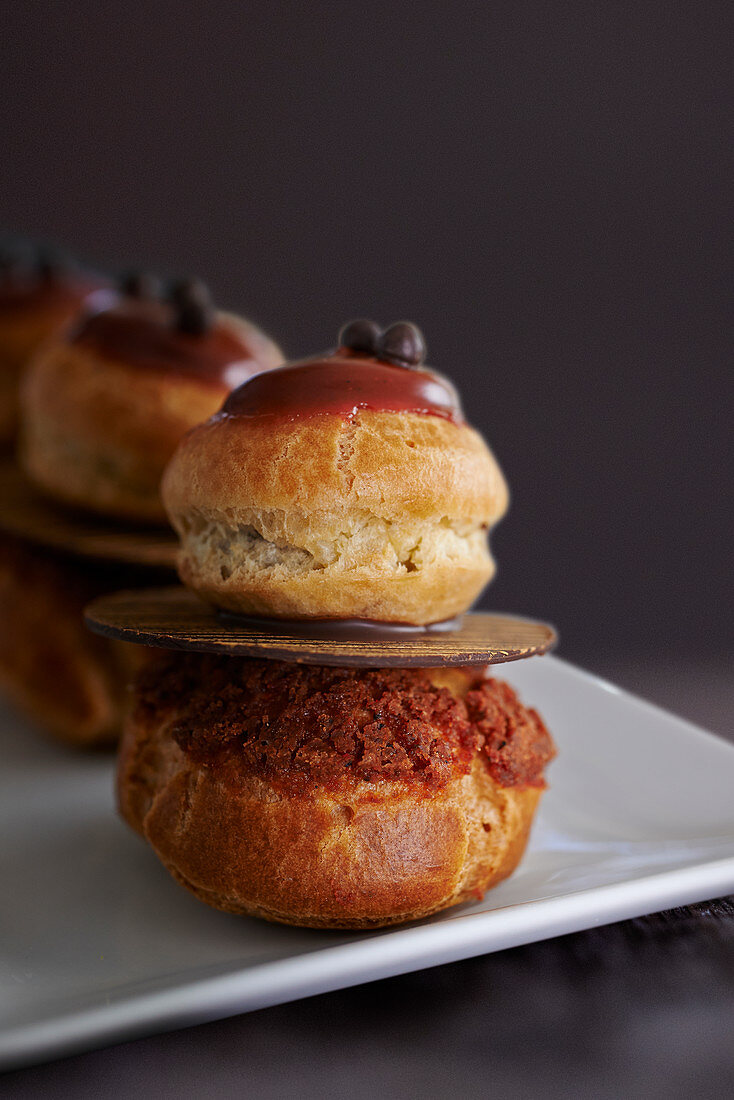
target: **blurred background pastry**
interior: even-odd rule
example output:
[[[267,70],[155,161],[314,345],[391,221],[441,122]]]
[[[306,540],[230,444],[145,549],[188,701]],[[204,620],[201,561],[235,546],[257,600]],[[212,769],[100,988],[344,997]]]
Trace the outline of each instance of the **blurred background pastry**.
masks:
[[[275,344],[248,321],[214,310],[205,287],[196,280],[183,280],[164,291],[156,278],[140,272],[123,277],[117,289],[100,285],[76,304],[75,315],[29,359],[21,385],[19,458],[31,481],[51,502],[83,510],[67,518],[84,526],[84,510],[104,518],[153,523],[166,521],[157,495],[161,473],[181,434],[216,410],[234,385],[283,359]],[[83,625],[83,608],[93,597],[114,589],[162,583],[172,578],[168,570],[137,567],[56,552],[43,544],[42,532],[33,531],[32,543],[7,532],[0,537],[0,681],[4,691],[24,713],[60,740],[81,746],[115,742],[120,734],[128,684],[145,651],[91,635]],[[49,507],[48,524],[53,527],[55,512]]]
[[[94,290],[104,286],[107,281],[104,276],[83,270],[64,252],[52,246],[35,244],[19,238],[6,238],[0,242],[0,446],[6,447],[13,442],[17,428],[18,387],[22,371],[34,353],[78,312],[85,298]]]
[[[466,423],[452,383],[423,366],[425,348],[421,332],[411,323],[400,322],[383,331],[372,321],[355,321],[343,328],[337,350],[252,378],[232,393],[219,414],[183,438],[166,471],[161,491],[169,516],[181,540],[180,572],[184,582],[214,604],[237,612],[288,618],[358,618],[424,624],[446,619],[466,611],[495,572],[486,534],[507,508],[508,493],[502,473],[482,437]]]
[[[111,564],[101,564],[53,552],[0,532],[0,687],[13,704],[40,728],[62,742],[82,748],[115,743],[120,734],[128,687],[146,652],[143,648],[91,635],[81,618],[84,606],[95,596],[122,586],[153,582],[164,574]]]
[[[120,806],[128,824],[144,835],[174,877],[204,901],[220,909],[308,927],[367,928],[405,922],[482,894],[514,870],[525,848],[534,811],[545,785],[543,769],[554,754],[553,742],[539,714],[523,706],[509,686],[487,678],[485,669],[375,670],[338,669],[188,653],[156,653],[138,678],[135,701],[122,745],[118,778]]]
[[[154,278],[136,274],[124,280],[120,291],[103,291],[89,299],[83,316],[56,341],[46,346],[29,366],[22,388],[21,462],[34,484],[56,500],[118,519],[157,523],[166,521],[158,493],[161,473],[182,435],[217,410],[231,389],[255,374],[283,362],[278,346],[254,325],[234,315],[215,312],[205,287],[195,279],[176,283],[163,298]]]

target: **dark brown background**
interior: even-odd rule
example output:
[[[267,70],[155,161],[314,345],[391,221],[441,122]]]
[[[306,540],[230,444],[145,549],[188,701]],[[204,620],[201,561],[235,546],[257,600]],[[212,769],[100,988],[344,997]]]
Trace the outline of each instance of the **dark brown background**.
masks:
[[[719,652],[730,641],[731,416],[733,135],[731,42],[734,8],[730,3],[519,3],[496,5],[467,2],[286,4],[268,2],[120,4],[7,4],[3,18],[2,219],[7,227],[59,239],[100,262],[199,273],[211,282],[223,303],[254,315],[296,355],[329,346],[343,320],[353,315],[414,319],[426,329],[432,363],[457,377],[473,421],[488,435],[512,486],[513,508],[495,536],[499,573],[484,605],[550,618],[560,627],[565,655],[582,662],[597,650]]]

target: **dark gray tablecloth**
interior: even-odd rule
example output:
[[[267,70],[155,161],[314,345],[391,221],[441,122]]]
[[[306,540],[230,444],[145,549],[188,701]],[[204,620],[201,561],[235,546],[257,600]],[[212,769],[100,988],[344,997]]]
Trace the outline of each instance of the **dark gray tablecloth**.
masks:
[[[734,902],[731,897],[605,927],[107,1049],[0,1077],[0,1095],[19,1097],[300,1097],[448,1097],[452,1096],[650,1098],[727,1096],[734,1090]],[[622,685],[723,734],[731,735],[732,680],[727,668],[643,661],[621,663],[597,659],[594,669]]]

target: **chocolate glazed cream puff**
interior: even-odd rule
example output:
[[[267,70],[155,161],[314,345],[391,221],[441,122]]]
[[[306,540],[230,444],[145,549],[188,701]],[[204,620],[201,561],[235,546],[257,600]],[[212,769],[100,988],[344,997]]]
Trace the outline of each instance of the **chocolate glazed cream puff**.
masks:
[[[64,254],[55,249],[17,240],[0,243],[0,446],[7,447],[13,442],[17,430],[18,408],[18,390],[23,369],[37,350],[76,315],[84,301],[91,292],[105,286],[107,281],[102,276],[82,271]]]
[[[450,381],[422,366],[425,352],[422,334],[410,323],[397,323],[382,333],[373,322],[359,321],[343,328],[337,350],[255,377],[232,392],[219,413],[183,438],[164,475],[162,494],[168,515],[181,540],[180,574],[184,582],[215,605],[235,612],[286,618],[354,618],[425,625],[456,616],[471,605],[495,571],[487,540],[488,530],[506,511],[508,493],[501,471],[481,436],[465,422],[457,394]]]
[[[30,364],[22,390],[21,460],[27,473],[37,487],[56,500],[118,519],[155,523],[166,522],[158,491],[161,474],[180,439],[188,430],[217,411],[230,390],[248,378],[282,363],[282,354],[274,342],[252,324],[233,315],[214,312],[205,287],[194,279],[177,284],[168,299],[161,299],[149,277],[134,276],[125,281],[121,292],[105,291],[90,297],[84,316],[57,341],[45,348]]]

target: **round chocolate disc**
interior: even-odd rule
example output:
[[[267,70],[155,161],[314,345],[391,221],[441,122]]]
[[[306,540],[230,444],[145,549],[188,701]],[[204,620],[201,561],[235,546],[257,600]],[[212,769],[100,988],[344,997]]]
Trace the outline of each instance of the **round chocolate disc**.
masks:
[[[147,646],[344,667],[398,668],[482,665],[509,662],[549,651],[557,641],[556,631],[548,624],[506,615],[480,612],[466,614],[462,619],[427,627],[395,626],[381,623],[310,620],[296,622],[273,619],[246,618],[218,612],[182,586],[119,592],[96,598],[85,610],[86,623],[96,633]]]

